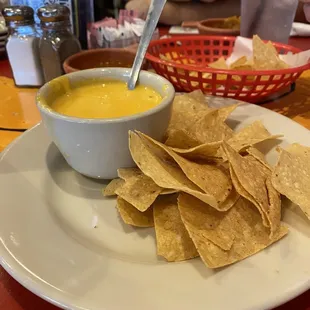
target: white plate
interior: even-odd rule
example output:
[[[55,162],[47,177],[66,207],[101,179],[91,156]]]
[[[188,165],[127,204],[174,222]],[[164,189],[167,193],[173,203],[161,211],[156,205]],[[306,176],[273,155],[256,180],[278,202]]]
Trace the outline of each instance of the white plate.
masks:
[[[285,221],[293,226],[288,236],[268,249],[248,259],[217,271],[208,270],[199,259],[178,263],[168,263],[156,256],[155,239],[153,229],[135,229],[122,224],[115,209],[115,199],[104,199],[101,194],[103,183],[83,177],[70,169],[56,147],[47,136],[42,125],[38,125],[15,141],[3,154],[0,164],[0,250],[1,264],[17,281],[36,294],[61,307],[70,309],[115,310],[136,310],[231,309],[267,309],[283,303],[307,290],[310,286],[310,225],[304,216],[289,209],[285,213]],[[238,108],[232,115],[230,123],[235,125],[240,121],[242,126],[260,118],[272,133],[282,133],[286,136],[283,145],[293,142],[299,142],[309,146],[310,140],[310,132],[296,123],[278,114],[254,105],[245,105]],[[94,215],[98,215],[98,228],[93,228],[92,222]],[[268,157],[274,161],[275,157],[272,151]]]

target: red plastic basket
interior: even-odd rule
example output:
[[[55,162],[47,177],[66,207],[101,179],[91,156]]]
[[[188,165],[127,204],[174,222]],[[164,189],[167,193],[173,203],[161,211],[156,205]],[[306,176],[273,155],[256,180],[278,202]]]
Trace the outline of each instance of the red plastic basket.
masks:
[[[181,36],[151,41],[146,57],[151,63],[156,72],[171,81],[177,91],[182,91],[189,92],[197,89],[201,89],[205,93],[219,96],[228,97],[250,102],[257,102],[269,96],[273,93],[279,92],[294,82],[300,76],[302,72],[310,68],[310,63],[304,65],[299,67],[277,70],[252,71],[229,70],[214,69],[206,66],[208,63],[213,62],[222,56],[226,58],[231,54],[236,37],[214,36]],[[281,55],[290,52],[296,53],[301,51],[300,49],[287,45],[279,43],[272,43]],[[168,56],[173,62],[161,59],[160,55]],[[195,64],[188,64],[191,60]]]

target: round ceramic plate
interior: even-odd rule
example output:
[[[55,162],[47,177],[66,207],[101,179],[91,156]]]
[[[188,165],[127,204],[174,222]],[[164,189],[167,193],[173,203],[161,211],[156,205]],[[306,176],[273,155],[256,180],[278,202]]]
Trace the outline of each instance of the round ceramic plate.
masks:
[[[179,263],[169,263],[156,256],[155,238],[153,229],[135,229],[122,223],[115,208],[115,200],[102,197],[101,190],[105,183],[83,177],[71,169],[47,135],[41,124],[19,137],[3,154],[0,164],[0,250],[1,264],[17,281],[36,294],[61,307],[69,309],[115,310],[124,309],[130,310],[187,309],[201,310],[210,309],[267,309],[283,303],[310,288],[310,224],[297,208],[286,201],[284,219],[291,228],[288,236],[264,251],[243,261],[219,270],[208,270],[199,258]],[[245,104],[237,108],[228,121],[232,127],[240,127],[260,118],[272,134],[285,134],[284,147],[288,143],[297,142],[310,146],[310,132],[296,123],[278,114],[254,105]],[[274,144],[273,148],[268,154],[268,160],[275,162]],[[98,216],[97,229],[92,221]],[[228,102],[230,100],[216,99],[217,102]]]

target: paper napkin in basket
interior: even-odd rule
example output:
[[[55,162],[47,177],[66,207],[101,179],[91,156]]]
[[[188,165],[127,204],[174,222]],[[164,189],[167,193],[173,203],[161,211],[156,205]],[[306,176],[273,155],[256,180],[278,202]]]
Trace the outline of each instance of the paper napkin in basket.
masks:
[[[227,59],[226,61],[228,65],[229,65],[235,61],[243,56],[246,56],[247,58],[251,58],[253,53],[252,44],[252,39],[246,38],[239,36],[236,39],[234,47],[231,55]],[[306,64],[310,59],[310,50],[309,50],[294,54],[290,53],[289,53],[285,55],[279,55],[279,57],[291,67],[298,67]]]

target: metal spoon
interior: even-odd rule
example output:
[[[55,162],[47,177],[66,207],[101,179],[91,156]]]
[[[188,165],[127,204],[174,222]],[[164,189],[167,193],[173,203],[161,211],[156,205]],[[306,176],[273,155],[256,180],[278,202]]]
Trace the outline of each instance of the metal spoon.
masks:
[[[132,90],[135,88],[144,59],[146,52],[155,29],[162,11],[167,0],[152,0],[149,8],[145,24],[142,35],[133,65],[127,85],[128,89]]]

